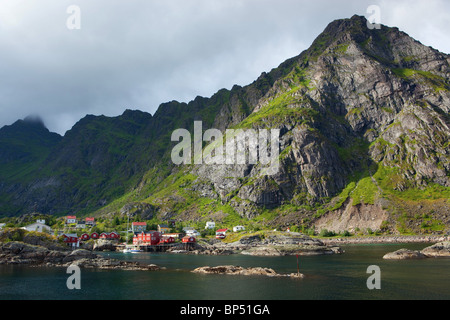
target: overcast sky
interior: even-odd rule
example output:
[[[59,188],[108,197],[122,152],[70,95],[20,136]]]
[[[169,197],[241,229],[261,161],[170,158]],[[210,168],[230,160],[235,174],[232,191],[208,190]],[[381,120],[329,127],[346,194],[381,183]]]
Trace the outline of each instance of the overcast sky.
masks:
[[[378,5],[381,10],[381,24],[396,26],[424,44],[450,54],[450,0],[349,0],[345,1],[327,0],[131,0],[0,0],[0,127],[32,114],[40,115],[50,130],[62,134],[87,114],[114,116],[122,114],[125,109],[139,109],[153,114],[161,103],[173,100],[188,102],[199,95],[209,97],[222,88],[230,89],[235,83],[243,86],[252,82],[264,71],[269,71],[285,60],[305,50],[330,22],[336,19],[349,18],[354,14],[370,16],[367,12],[368,5]],[[73,4],[80,9],[79,21],[72,11],[66,11]],[[80,29],[68,29],[67,21],[72,26],[79,22]]]

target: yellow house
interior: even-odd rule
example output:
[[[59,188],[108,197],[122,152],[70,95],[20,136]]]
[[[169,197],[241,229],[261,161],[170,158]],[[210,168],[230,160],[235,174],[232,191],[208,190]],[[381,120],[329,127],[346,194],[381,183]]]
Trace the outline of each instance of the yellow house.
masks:
[[[158,232],[163,233],[170,232],[170,230],[171,230],[169,226],[165,224],[161,224],[159,225],[158,226]]]

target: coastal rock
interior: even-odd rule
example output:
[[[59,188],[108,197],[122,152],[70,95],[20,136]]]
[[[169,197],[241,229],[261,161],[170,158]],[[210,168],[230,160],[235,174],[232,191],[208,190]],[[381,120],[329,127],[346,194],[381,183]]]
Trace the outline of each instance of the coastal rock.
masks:
[[[298,255],[303,256],[324,255],[339,254],[344,253],[340,247],[330,246],[323,246],[311,245],[307,246],[303,245],[270,245],[266,246],[255,247],[242,251],[241,254],[256,256],[287,256]]]
[[[195,254],[221,255],[240,254],[258,256],[264,256],[311,255],[338,254],[343,253],[342,249],[335,245],[326,245],[320,240],[312,238],[301,233],[289,232],[279,232],[271,231],[258,234],[245,235],[235,242],[230,243],[218,242],[197,244],[194,250],[188,253]],[[174,251],[180,248],[173,248]]]
[[[247,250],[244,250],[240,253],[244,255],[261,256],[282,256],[283,254],[278,250],[274,247],[269,246],[266,246],[262,247],[257,247],[251,248]]]
[[[136,262],[131,262],[105,258],[90,251],[83,249],[79,249],[72,251],[51,250],[42,246],[32,245],[17,241],[0,243],[0,264],[24,264],[34,266],[57,267],[67,267],[71,265],[75,265],[86,268],[109,269],[134,270],[143,270],[152,271],[162,269],[158,266],[153,264],[144,264]]]
[[[280,277],[285,276],[289,277],[298,278],[302,278],[305,276],[302,274],[279,274],[272,269],[268,268],[260,267],[256,267],[244,268],[240,266],[226,265],[225,266],[209,267],[211,266],[200,267],[193,270],[192,272],[196,273],[207,274],[217,274],[240,275],[251,276],[255,275],[257,276]]]
[[[99,239],[95,241],[93,248],[94,251],[115,251],[116,249],[116,242],[109,240],[101,239]]]
[[[419,251],[415,250],[403,249],[401,249],[394,252],[389,253],[383,256],[383,259],[390,260],[398,260],[417,259],[423,259],[427,257],[424,254]]]
[[[138,270],[147,271],[154,271],[164,269],[154,264],[143,264],[136,262],[123,261],[112,259],[108,259],[100,257],[93,258],[82,258],[67,264],[64,266],[75,265],[84,268],[91,268],[109,270],[129,270],[134,271]]]
[[[99,257],[95,254],[94,254],[90,251],[83,249],[78,249],[73,251],[64,257],[62,262],[64,263],[82,259],[93,259]]]
[[[428,257],[450,257],[450,241],[445,241],[447,242],[441,242],[428,247],[422,250],[421,253]]]

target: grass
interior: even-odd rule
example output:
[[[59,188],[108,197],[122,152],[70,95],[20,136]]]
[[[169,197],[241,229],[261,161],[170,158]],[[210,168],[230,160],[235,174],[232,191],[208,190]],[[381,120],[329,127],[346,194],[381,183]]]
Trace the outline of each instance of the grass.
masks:
[[[448,91],[450,87],[449,80],[437,75],[430,72],[423,71],[406,68],[392,68],[392,72],[399,77],[405,80],[409,80],[417,78],[423,81],[434,89],[435,92],[444,91]]]
[[[379,195],[379,191],[377,185],[373,181],[371,177],[365,177],[358,182],[356,186],[353,190],[351,196],[353,200],[353,205],[364,204],[374,204],[376,199]]]

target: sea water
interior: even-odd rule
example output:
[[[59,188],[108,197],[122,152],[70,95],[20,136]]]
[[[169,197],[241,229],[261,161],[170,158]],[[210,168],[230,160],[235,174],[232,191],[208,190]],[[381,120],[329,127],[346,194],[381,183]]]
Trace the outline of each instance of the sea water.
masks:
[[[14,265],[0,266],[0,300],[195,300],[227,300],[234,301],[257,300],[362,300],[384,299],[403,300],[450,299],[450,258],[431,258],[420,260],[395,261],[382,259],[384,254],[403,248],[421,250],[430,244],[374,244],[370,245],[346,245],[342,247],[345,252],[339,255],[299,256],[299,270],[306,276],[302,280],[285,277],[210,275],[191,273],[196,267],[207,266],[232,265],[246,267],[270,267],[280,274],[297,273],[297,260],[295,256],[272,257],[259,257],[236,254],[224,256],[192,255],[163,253],[148,253],[126,254],[117,252],[101,254],[107,257],[155,264],[167,268],[159,271],[137,271],[81,269],[80,278],[81,284],[80,289],[69,290],[66,283],[69,276],[65,268],[51,268]],[[368,271],[368,267],[373,265],[378,266],[380,271],[380,289],[369,290],[367,280],[371,275]]]

